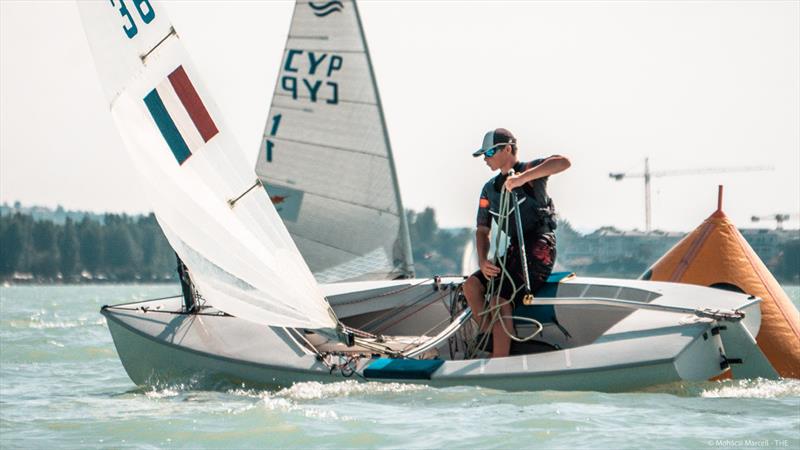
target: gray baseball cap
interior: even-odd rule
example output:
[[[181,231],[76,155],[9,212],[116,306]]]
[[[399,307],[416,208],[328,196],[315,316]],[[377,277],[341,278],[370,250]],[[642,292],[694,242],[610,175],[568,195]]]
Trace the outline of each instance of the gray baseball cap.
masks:
[[[477,157],[481,156],[489,150],[493,148],[504,146],[508,144],[515,144],[516,140],[512,133],[508,130],[504,128],[497,128],[486,133],[483,140],[481,148],[472,153],[473,157]]]

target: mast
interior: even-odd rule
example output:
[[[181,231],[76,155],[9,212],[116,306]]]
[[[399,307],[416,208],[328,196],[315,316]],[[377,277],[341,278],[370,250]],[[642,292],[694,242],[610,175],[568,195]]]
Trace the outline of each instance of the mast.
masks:
[[[645,188],[645,231],[649,233],[651,230],[651,196],[650,187],[651,175],[649,167],[649,158],[645,158],[644,180]]]
[[[196,294],[187,268],[177,253],[175,253],[177,261],[177,271],[181,285],[184,302],[184,308],[186,313],[195,313],[198,306],[196,299]]]
[[[371,59],[369,50],[365,36],[363,26],[355,0],[353,0],[354,11],[365,52],[368,68],[370,72],[373,90],[377,104],[387,151],[396,201],[399,209],[400,219],[400,226],[403,243],[404,253],[404,271],[408,278],[413,278],[415,275],[410,236],[405,210],[400,193],[396,167],[391,146],[385,119],[381,100]]]

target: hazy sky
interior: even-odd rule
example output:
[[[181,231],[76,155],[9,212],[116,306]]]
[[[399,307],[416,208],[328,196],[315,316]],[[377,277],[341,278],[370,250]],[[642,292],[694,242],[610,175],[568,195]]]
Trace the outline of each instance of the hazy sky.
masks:
[[[507,127],[517,135],[523,160],[559,153],[572,159],[573,168],[550,179],[550,190],[561,215],[583,230],[609,225],[644,228],[644,192],[642,178],[614,182],[608,172],[642,172],[644,158],[649,156],[652,170],[771,165],[774,171],[657,178],[652,181],[654,227],[688,231],[715,210],[717,184],[726,185],[725,210],[739,227],[751,227],[750,216],[800,212],[800,2],[415,2],[363,1],[359,5],[385,111],[406,208],[435,207],[442,226],[473,226],[480,186],[492,175],[482,161],[471,157],[488,128]],[[149,210],[106,107],[74,2],[0,0],[0,201],[100,211],[142,212]],[[294,2],[220,2],[203,0],[167,3],[169,15],[238,141],[255,161],[288,30]]]

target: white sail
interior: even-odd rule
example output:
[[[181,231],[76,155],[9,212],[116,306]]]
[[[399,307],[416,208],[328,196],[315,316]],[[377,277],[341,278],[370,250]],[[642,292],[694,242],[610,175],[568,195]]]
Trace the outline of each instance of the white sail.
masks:
[[[243,319],[266,325],[313,328],[333,328],[337,323],[326,300],[263,189],[246,190],[257,180],[252,168],[224,125],[219,111],[202,84],[162,5],[146,0],[110,0],[99,2],[77,2],[101,82],[106,92],[110,110],[129,153],[143,180],[144,193],[150,198],[156,216],[170,243],[187,267],[200,294],[218,309]],[[233,205],[228,202],[241,196]]]
[[[414,276],[409,236],[381,105],[360,20],[355,2],[350,0],[297,1],[281,67],[263,137],[256,170],[303,256],[320,282],[362,279],[388,279]]]
[[[505,232],[501,231],[497,225],[496,221],[492,221],[492,225],[489,243],[490,245],[486,259],[492,260],[496,257],[500,257],[504,255],[509,244],[509,237]],[[480,268],[477,250],[476,237],[473,235],[465,246],[462,255],[461,268],[462,274],[467,275],[471,274]]]

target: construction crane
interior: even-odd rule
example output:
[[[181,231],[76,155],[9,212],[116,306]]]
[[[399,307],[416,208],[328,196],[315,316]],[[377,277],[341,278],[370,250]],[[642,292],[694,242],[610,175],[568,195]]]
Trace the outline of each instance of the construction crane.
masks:
[[[646,231],[650,233],[652,224],[651,213],[651,203],[650,184],[651,178],[658,177],[707,174],[714,173],[739,172],[773,170],[773,166],[756,166],[708,168],[686,169],[659,171],[655,171],[651,172],[649,166],[649,158],[645,158],[645,167],[644,172],[630,173],[609,173],[609,177],[617,181],[621,181],[625,178],[644,178],[645,196],[645,217]]]
[[[751,219],[752,222],[758,222],[764,220],[774,220],[776,223],[776,230],[783,230],[783,222],[788,221],[793,217],[797,215],[783,214],[771,214],[773,215],[759,216],[752,216]]]

